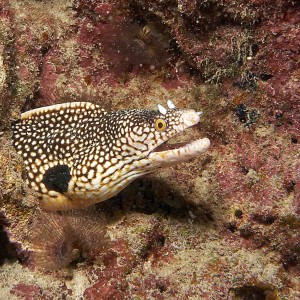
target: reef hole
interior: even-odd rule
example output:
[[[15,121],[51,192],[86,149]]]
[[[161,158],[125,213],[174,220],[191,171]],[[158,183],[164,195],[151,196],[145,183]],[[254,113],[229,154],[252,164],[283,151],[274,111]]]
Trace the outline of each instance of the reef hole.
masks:
[[[256,286],[244,286],[235,290],[235,296],[237,300],[277,300],[275,292],[270,289],[260,287]]]
[[[17,251],[16,247],[10,242],[5,229],[5,224],[3,224],[3,221],[0,214],[0,246],[1,244],[0,251],[0,266],[3,265],[6,261],[11,260],[15,260],[18,258]]]

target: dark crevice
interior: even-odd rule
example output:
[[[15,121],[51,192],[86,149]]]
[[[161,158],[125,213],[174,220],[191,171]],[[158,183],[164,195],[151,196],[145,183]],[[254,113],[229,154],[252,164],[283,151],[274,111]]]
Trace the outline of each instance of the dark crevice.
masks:
[[[5,216],[0,215],[0,266],[4,264],[5,262],[9,261],[13,261],[18,259],[17,251],[15,246],[11,243],[9,239],[5,228],[8,226],[7,222],[4,217]]]
[[[261,73],[259,76],[259,78],[263,81],[267,81],[272,78],[274,77],[274,75],[265,73]]]
[[[274,223],[277,218],[277,217],[271,214],[253,214],[252,217],[253,221],[254,221],[261,224],[266,225],[270,225]]]
[[[234,213],[235,217],[239,219],[241,219],[243,216],[243,211],[239,209],[236,209]]]
[[[298,143],[298,139],[294,137],[291,138],[291,143],[296,144]]]
[[[274,292],[270,289],[265,288],[257,286],[246,286],[248,285],[235,289],[234,293],[237,300],[265,300],[270,299],[268,300],[276,299],[275,296],[275,292]]]

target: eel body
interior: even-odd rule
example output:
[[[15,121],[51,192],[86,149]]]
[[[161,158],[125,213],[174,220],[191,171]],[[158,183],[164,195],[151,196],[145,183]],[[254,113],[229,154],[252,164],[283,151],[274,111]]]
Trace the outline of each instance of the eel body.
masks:
[[[94,104],[86,102],[77,102],[61,104],[35,109],[22,114],[20,119],[13,124],[13,135],[14,145],[17,151],[23,158],[27,173],[27,184],[41,196],[41,206],[46,210],[66,210],[86,207],[114,196],[136,178],[161,168],[182,162],[199,155],[208,149],[210,142],[207,138],[199,139],[183,145],[176,144],[163,147],[169,139],[199,122],[201,113],[190,109],[177,109],[172,102],[168,100],[168,109],[160,105],[158,111],[152,110],[123,110],[109,112]]]

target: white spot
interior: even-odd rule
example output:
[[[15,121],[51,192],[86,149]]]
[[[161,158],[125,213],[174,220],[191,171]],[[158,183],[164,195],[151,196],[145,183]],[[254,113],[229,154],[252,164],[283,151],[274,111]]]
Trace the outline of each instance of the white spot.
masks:
[[[36,179],[36,180],[38,183],[42,181],[43,177],[43,176],[41,173]]]
[[[112,164],[116,164],[118,162],[117,158],[113,157],[111,160]]]
[[[106,184],[110,181],[110,177],[106,177],[108,178],[103,178],[105,179],[101,182],[104,184]]]
[[[82,182],[88,182],[88,179],[85,177],[83,176],[79,178]]]
[[[101,165],[97,165],[97,173],[102,174],[103,170],[104,170],[102,166]]]
[[[88,173],[88,179],[92,179],[94,176],[94,170],[90,170]]]
[[[104,168],[106,168],[106,169],[110,167],[111,165],[112,164],[108,161],[107,160],[104,164]]]
[[[86,166],[83,166],[81,170],[82,172],[82,174],[86,174],[87,173],[87,169]]]
[[[50,196],[57,196],[58,193],[54,191],[51,190],[48,192]]]
[[[94,160],[90,165],[93,169],[98,163],[98,162]]]
[[[48,191],[46,188],[44,184],[42,184],[40,185],[42,193],[46,194]]]
[[[32,165],[32,170],[34,173],[38,173],[38,170],[36,166],[34,165]]]

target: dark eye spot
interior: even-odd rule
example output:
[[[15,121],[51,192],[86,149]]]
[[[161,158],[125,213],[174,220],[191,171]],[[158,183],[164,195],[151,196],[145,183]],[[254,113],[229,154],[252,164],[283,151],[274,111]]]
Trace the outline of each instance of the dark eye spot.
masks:
[[[57,165],[47,170],[44,175],[42,182],[46,187],[49,190],[53,190],[62,193],[67,192],[68,188],[68,184],[71,178],[70,169],[67,165]]]

